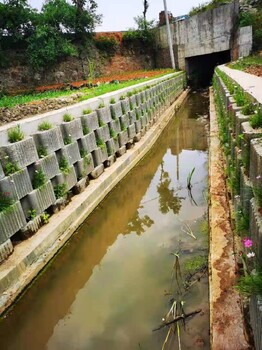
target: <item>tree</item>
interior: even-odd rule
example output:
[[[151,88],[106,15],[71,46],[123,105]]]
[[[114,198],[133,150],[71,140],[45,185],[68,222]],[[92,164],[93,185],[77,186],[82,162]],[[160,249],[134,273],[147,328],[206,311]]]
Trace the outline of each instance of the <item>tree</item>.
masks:
[[[95,26],[95,25],[100,23],[101,21],[101,15],[96,14],[97,5],[95,1],[93,0],[72,0],[76,10],[76,14],[75,19],[74,28],[76,39],[82,41],[80,42],[85,42],[88,37],[94,32]]]
[[[26,0],[7,0],[2,4],[0,4],[0,36],[9,36],[9,39],[15,42],[20,40],[24,40],[31,35],[34,29],[34,24],[36,20],[37,16],[37,12],[31,8]]]
[[[147,22],[146,19],[146,14],[149,7],[149,4],[147,0],[144,0],[143,3],[144,8],[143,13],[144,25],[146,26]],[[145,26],[145,28],[146,30],[147,28]]]

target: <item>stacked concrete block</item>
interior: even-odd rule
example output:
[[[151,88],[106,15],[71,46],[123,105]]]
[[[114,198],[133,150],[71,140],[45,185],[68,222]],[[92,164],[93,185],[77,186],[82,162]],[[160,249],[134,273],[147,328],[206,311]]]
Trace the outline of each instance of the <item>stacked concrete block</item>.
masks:
[[[37,162],[35,164],[35,169],[38,170],[42,170],[48,179],[49,180],[53,178],[60,173],[60,171],[58,161],[56,156],[55,153],[52,153],[44,157]]]
[[[259,139],[255,139],[251,140],[250,147],[250,171],[249,171],[251,183],[253,184],[253,187],[262,189],[262,140],[261,138]]]
[[[11,205],[9,209],[4,212],[0,212],[0,244],[4,243],[17,232],[24,226],[26,225],[26,221],[22,207],[20,202],[18,201]]]
[[[44,185],[39,188],[34,190],[27,195],[26,199],[27,200],[23,202],[23,208],[25,213],[29,213],[28,212],[33,209],[36,210],[36,213],[39,214],[43,213],[45,210],[55,203],[56,200],[51,181],[47,181]]]
[[[122,114],[125,114],[129,112],[130,110],[130,105],[129,98],[126,98],[122,100],[121,101]]]
[[[23,169],[3,178],[0,182],[0,192],[3,193],[11,198],[15,200],[19,200],[24,197],[30,192],[33,190],[33,189],[30,177],[27,168]]]
[[[111,115],[110,108],[108,107],[103,107],[96,110],[98,116],[99,124],[99,125],[103,125],[108,123],[112,120]]]
[[[53,127],[52,129],[44,131],[39,131],[33,135],[33,136],[37,149],[42,148],[46,151],[47,155],[48,154],[52,153],[60,149],[63,145],[63,139],[61,131],[59,127]]]
[[[111,115],[112,119],[117,119],[123,115],[121,114],[125,114],[122,111],[121,101],[110,105]]]
[[[261,330],[262,326],[262,297],[260,296],[252,296],[250,302],[250,313],[251,323],[254,335],[255,349],[260,350],[262,349],[262,334]]]
[[[50,212],[63,208],[67,201],[66,191],[71,191],[75,194],[80,193],[88,183],[90,178],[96,178],[102,174],[105,166],[110,166],[115,160],[115,155],[118,157],[122,156],[134,141],[139,141],[141,137],[149,127],[149,122],[157,108],[152,108],[155,100],[160,106],[159,96],[167,95],[170,82],[168,81],[139,91],[129,97],[122,98],[116,103],[100,108],[93,112],[81,116],[68,121],[64,121],[48,130],[38,131],[22,140],[15,143],[5,145],[0,148],[0,193],[11,197],[14,202],[7,211],[0,212],[0,262],[12,252],[13,248],[10,239],[18,232],[20,237],[26,238],[37,231],[42,224],[41,216],[46,210]],[[46,181],[38,188],[33,188],[33,181],[35,174],[42,172]],[[10,175],[6,169],[6,163],[12,163],[19,169]],[[61,186],[62,197],[57,199],[59,186]],[[178,87],[178,77],[173,80]]]
[[[23,168],[35,162],[39,159],[37,151],[36,146],[32,137],[27,137],[27,138],[17,142],[9,144],[0,148],[0,156],[4,163],[10,162],[17,165],[19,168]]]
[[[73,141],[75,141],[83,137],[83,131],[81,121],[82,120],[78,118],[68,122],[63,122],[61,125],[61,129],[64,140],[65,138],[69,138]]]
[[[0,263],[8,258],[8,256],[12,253],[14,248],[13,249],[13,245],[10,239],[9,239],[4,242],[5,243],[0,244]]]
[[[62,153],[65,155],[66,154],[66,158],[68,159],[70,165],[74,165],[75,163],[81,159],[81,157],[77,141],[74,142],[65,146],[64,147],[63,149],[66,153]]]
[[[89,130],[89,132],[96,130],[99,126],[99,123],[97,113],[95,111],[88,114],[82,115],[81,118],[82,126],[88,128]]]

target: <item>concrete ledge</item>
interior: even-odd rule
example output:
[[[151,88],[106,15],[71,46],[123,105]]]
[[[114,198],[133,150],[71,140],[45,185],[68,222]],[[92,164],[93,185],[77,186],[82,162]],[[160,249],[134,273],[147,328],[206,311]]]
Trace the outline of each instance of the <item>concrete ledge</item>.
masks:
[[[234,253],[234,236],[231,228],[230,205],[227,196],[226,180],[224,171],[225,167],[225,163],[219,139],[219,133],[212,90],[210,90],[210,145],[209,168],[209,186],[210,190],[209,213],[210,239],[209,267],[210,297],[210,323],[211,345],[211,350],[239,350],[250,349],[244,335],[244,322],[241,310],[241,301],[239,296],[234,287],[236,280],[236,265]]]
[[[133,148],[126,153],[97,179],[91,182],[89,186],[81,193],[73,198],[70,204],[62,211],[52,216],[49,223],[43,227],[33,236],[16,247],[14,252],[0,267],[0,314],[4,312],[14,301],[28,284],[32,281],[43,268],[65,243],[93,210],[117,184],[146,154],[157,140],[163,130],[176,111],[185,99],[189,91],[184,91],[176,101],[168,108],[140,141],[135,144]]]

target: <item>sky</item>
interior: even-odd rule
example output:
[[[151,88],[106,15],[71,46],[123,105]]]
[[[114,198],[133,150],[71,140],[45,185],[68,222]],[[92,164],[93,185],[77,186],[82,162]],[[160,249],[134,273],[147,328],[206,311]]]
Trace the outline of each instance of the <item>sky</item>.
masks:
[[[98,13],[103,14],[103,23],[95,29],[98,31],[120,31],[135,27],[135,23],[133,18],[139,15],[142,15],[143,9],[143,0],[96,0],[98,7]],[[191,8],[207,1],[205,0],[166,0],[168,10],[172,13],[174,17],[186,14],[190,11]],[[163,0],[148,0],[149,4],[149,8],[147,14],[147,20],[158,20],[159,13],[164,9]],[[40,9],[44,1],[42,0],[28,0],[28,3],[35,8]]]

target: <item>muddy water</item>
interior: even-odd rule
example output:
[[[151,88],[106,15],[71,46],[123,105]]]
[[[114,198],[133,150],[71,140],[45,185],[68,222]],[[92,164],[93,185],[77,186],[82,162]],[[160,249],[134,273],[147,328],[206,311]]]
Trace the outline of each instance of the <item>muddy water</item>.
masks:
[[[195,119],[207,113],[207,100],[199,94],[192,94],[179,112],[170,123],[153,149],[133,171],[119,184],[86,221],[60,253],[0,323],[0,349],[25,350],[74,350],[156,350],[160,350],[168,332],[167,328],[152,333],[170,308],[171,299],[183,301],[186,313],[201,308],[202,312],[186,323],[186,329],[180,324],[181,344],[182,349],[209,349],[208,283],[205,274],[200,280],[196,280],[189,289],[179,288],[176,279],[172,282],[174,258],[174,253],[179,253],[179,259],[183,281],[187,275],[186,262],[195,257],[207,254],[207,235],[201,229],[207,208],[206,196],[207,184],[207,142],[203,123]],[[187,176],[195,166],[192,178],[192,197],[187,189]],[[176,335],[170,342],[178,342]],[[189,234],[190,229],[196,239]],[[172,348],[167,344],[165,349]]]

